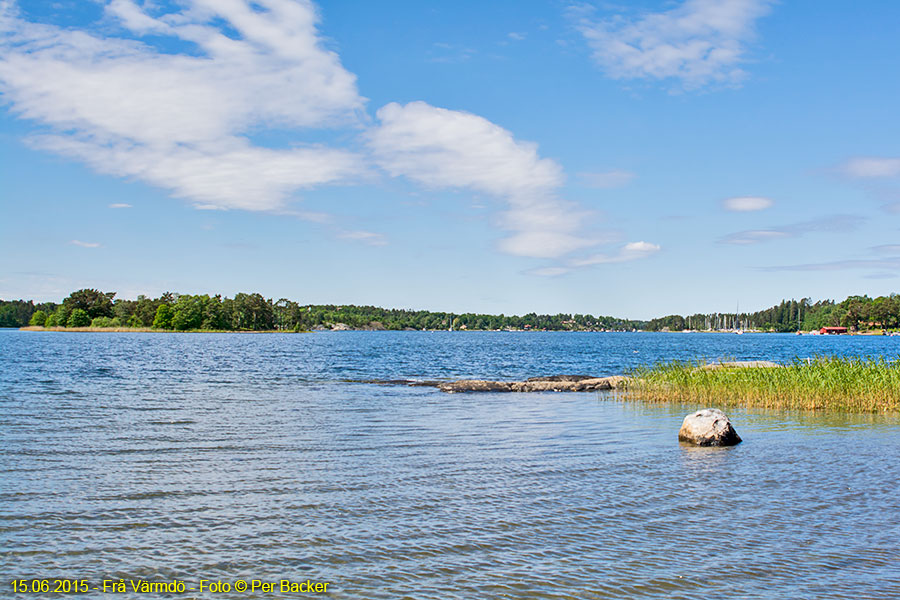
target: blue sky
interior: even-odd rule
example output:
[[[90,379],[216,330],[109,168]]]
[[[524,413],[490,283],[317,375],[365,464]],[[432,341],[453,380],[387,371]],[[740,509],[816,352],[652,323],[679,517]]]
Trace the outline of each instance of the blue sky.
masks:
[[[97,287],[130,299],[138,294],[258,292],[305,303],[368,304],[403,308],[500,313],[573,312],[648,318],[665,314],[762,309],[786,297],[818,299],[897,292],[900,265],[900,3],[884,0],[851,5],[836,1],[700,0],[615,3],[521,2],[306,2],[290,0],[58,0],[0,0],[0,297],[58,301],[74,288]]]

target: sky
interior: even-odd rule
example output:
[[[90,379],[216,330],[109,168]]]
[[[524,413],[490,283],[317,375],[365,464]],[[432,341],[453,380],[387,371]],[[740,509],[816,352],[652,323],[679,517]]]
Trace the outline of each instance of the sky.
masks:
[[[0,0],[0,298],[58,302],[73,290],[91,286],[129,299],[141,294],[258,292],[273,299],[493,314],[578,313],[645,319],[670,314],[761,310],[785,298],[842,299],[852,294],[887,295],[900,289],[900,3],[891,0],[850,3],[833,0],[705,0],[572,3],[552,0],[327,2],[292,0]]]

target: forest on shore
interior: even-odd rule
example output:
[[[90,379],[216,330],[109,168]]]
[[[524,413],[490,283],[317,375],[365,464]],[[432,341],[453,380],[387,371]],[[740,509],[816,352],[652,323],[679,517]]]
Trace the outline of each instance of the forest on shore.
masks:
[[[59,303],[18,300],[0,300],[0,327],[40,326],[45,327],[142,328],[181,331],[300,331],[337,328],[385,330],[447,330],[464,330],[651,331],[716,330],[738,329],[783,332],[816,330],[826,326],[843,326],[853,330],[900,328],[900,296],[852,296],[839,303],[832,300],[813,302],[809,299],[787,300],[765,310],[749,313],[716,313],[667,316],[646,321],[582,314],[539,315],[534,313],[517,316],[387,309],[372,306],[300,304],[284,298],[274,301],[256,293],[238,293],[233,297],[181,294],[167,292],[156,298],[141,296],[134,300],[118,299],[115,292],[104,292],[94,289],[82,289],[73,292]]]
[[[339,328],[383,330],[445,330],[451,328],[458,330],[630,330],[642,327],[645,322],[590,315],[539,315],[532,313],[522,316],[491,315],[468,313],[461,314],[349,305],[302,305],[284,298],[274,301],[256,293],[239,293],[232,297],[165,293],[156,299],[140,296],[135,300],[115,299],[115,292],[104,292],[94,289],[82,289],[72,293],[60,303],[38,303],[22,300],[0,301],[0,327],[38,326],[43,327],[145,328],[180,331],[298,331]]]
[[[643,329],[649,331],[721,330],[739,329],[778,332],[789,332],[818,330],[824,327],[846,327],[850,330],[863,331],[874,329],[895,329],[900,327],[900,296],[893,294],[874,298],[867,296],[851,296],[838,303],[832,300],[812,301],[806,297],[800,300],[782,300],[779,304],[765,310],[749,313],[721,313],[666,316],[649,321]]]

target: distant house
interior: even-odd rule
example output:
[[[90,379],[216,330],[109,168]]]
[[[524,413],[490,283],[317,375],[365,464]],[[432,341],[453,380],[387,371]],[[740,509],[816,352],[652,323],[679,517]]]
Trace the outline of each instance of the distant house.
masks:
[[[848,332],[847,327],[822,327],[819,332],[819,333],[823,335],[838,334],[847,334]]]

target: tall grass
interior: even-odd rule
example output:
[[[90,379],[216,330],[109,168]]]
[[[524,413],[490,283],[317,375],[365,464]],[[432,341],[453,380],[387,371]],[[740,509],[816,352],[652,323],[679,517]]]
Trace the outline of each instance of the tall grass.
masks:
[[[710,368],[703,362],[672,362],[637,368],[631,372],[625,397],[642,401],[692,404],[697,403],[716,406],[738,406],[798,410],[829,410],[853,413],[900,412],[900,362],[877,358],[817,356],[811,359],[796,359],[780,367],[732,367]]]

